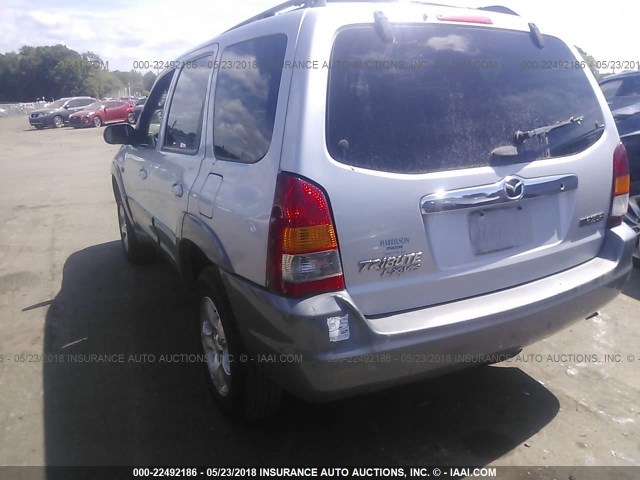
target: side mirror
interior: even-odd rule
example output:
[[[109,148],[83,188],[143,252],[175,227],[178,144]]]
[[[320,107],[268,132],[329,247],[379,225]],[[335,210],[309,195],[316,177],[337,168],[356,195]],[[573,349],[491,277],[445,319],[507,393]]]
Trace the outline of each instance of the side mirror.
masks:
[[[107,126],[103,133],[103,137],[106,143],[117,145],[137,145],[137,131],[129,124],[124,124],[118,124]]]
[[[63,108],[65,109],[69,109],[69,105],[64,105]]]

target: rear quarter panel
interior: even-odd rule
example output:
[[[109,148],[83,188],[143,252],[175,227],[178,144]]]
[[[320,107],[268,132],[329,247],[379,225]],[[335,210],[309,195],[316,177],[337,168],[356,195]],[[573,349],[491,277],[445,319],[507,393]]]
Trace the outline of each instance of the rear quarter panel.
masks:
[[[285,126],[292,69],[283,68],[281,79],[273,133],[269,150],[261,160],[250,164],[215,159],[213,128],[208,128],[206,134],[206,156],[201,165],[199,174],[191,190],[188,211],[190,215],[205,223],[215,235],[215,240],[226,254],[230,267],[237,274],[259,285],[266,285],[267,246],[270,216],[272,207],[276,180],[279,170],[283,134]],[[270,35],[283,34],[287,36],[285,59],[294,59],[300,19],[306,12],[302,11],[255,22],[248,26],[236,29],[215,39],[219,46],[218,59],[224,58],[225,48],[240,42]],[[217,191],[211,192],[202,189],[210,173],[222,177],[222,181]],[[208,218],[200,212],[199,201],[213,206],[212,218]],[[215,100],[212,93],[207,110],[209,124],[213,125]],[[201,242],[207,232],[197,236],[200,240],[188,237],[196,234],[184,231],[183,238]],[[211,92],[215,92],[218,71],[214,71]]]

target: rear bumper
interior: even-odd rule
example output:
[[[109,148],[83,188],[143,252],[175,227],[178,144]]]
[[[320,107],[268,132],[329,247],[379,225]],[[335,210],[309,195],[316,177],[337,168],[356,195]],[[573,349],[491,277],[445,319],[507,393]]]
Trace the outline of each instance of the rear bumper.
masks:
[[[514,351],[533,343],[596,311],[619,294],[631,271],[631,257],[635,242],[634,232],[624,224],[608,231],[599,256],[586,263],[555,275],[506,290],[446,304],[373,319],[363,317],[346,291],[297,300],[280,297],[230,274],[222,274],[248,355],[247,361],[258,362],[273,379],[288,391],[305,399],[320,401],[358,394],[441,374],[458,368],[499,359],[497,354]],[[349,339],[330,341],[328,319],[336,317],[347,319]]]

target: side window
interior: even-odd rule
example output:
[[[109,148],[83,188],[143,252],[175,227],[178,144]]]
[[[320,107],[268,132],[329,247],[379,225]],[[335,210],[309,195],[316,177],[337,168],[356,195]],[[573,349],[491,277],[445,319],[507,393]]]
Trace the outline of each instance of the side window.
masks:
[[[162,120],[164,105],[167,95],[175,70],[172,70],[163,75],[155,84],[150,94],[144,109],[141,114],[138,129],[141,144],[143,144],[155,146],[158,133],[159,133]]]
[[[256,162],[265,156],[270,147],[287,40],[286,35],[272,35],[228,46],[222,54],[216,87],[214,114],[214,136],[215,156],[220,159],[248,163]]]
[[[616,95],[622,83],[622,80],[612,80],[601,85],[601,88],[607,101],[611,101]]]
[[[79,99],[81,100],[77,100],[78,104],[77,106],[86,106],[94,102],[96,100],[92,99]]]
[[[640,75],[636,76],[632,76],[627,78],[623,80],[623,84],[617,94],[617,96],[640,96]]]
[[[104,105],[108,108],[118,108],[122,107],[124,102],[109,102]]]
[[[82,105],[81,101],[76,99],[77,100],[70,100],[67,105],[70,108],[74,108],[78,107]]]
[[[197,152],[200,144],[205,100],[213,64],[213,56],[206,56],[185,64],[182,68],[172,98],[167,119],[167,125],[164,138],[164,147],[178,150],[182,153],[193,154]]]

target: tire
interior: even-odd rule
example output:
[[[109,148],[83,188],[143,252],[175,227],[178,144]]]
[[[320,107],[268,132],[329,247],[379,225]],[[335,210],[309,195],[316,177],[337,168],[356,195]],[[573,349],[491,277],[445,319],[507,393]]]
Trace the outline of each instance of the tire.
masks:
[[[149,263],[155,258],[155,251],[152,246],[141,243],[136,233],[134,228],[129,219],[121,200],[117,200],[116,204],[118,211],[118,222],[122,249],[128,261],[133,264],[137,265],[141,265]]]
[[[101,127],[102,125],[102,121],[100,117],[96,115],[93,119],[93,125],[97,128]]]
[[[640,195],[630,197],[628,209],[624,221],[635,231],[638,236],[638,243],[636,244],[636,248],[633,255],[633,266],[640,269]]]
[[[129,124],[135,124],[135,115],[133,113],[129,113],[127,117],[127,120]]]
[[[56,128],[62,128],[64,125],[64,121],[61,116],[57,115],[53,118],[53,126]]]
[[[197,312],[203,352],[207,360],[203,365],[209,388],[215,402],[224,413],[236,421],[247,423],[272,416],[279,409],[283,396],[282,390],[262,373],[252,361],[239,361],[245,352],[230,305],[224,291],[219,273],[216,267],[209,267],[202,272],[196,283]]]

